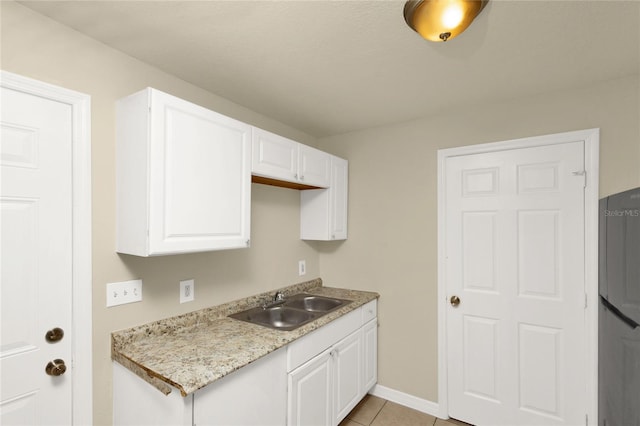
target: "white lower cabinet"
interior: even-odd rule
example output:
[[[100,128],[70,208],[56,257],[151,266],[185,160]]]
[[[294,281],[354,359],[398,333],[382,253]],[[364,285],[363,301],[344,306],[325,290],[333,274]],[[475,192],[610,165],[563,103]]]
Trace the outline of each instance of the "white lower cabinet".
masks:
[[[117,362],[113,362],[114,410],[114,425],[196,426],[244,426],[248,425],[279,426],[286,425],[287,400],[286,348],[281,348],[192,394],[184,398],[176,388],[168,395],[164,395]]]
[[[375,384],[377,377],[377,335],[376,300],[342,317],[289,345],[288,352],[288,367],[289,401],[287,422],[288,426],[334,426],[339,424]],[[310,354],[318,354],[309,358]]]
[[[337,344],[333,351],[334,381],[335,424],[339,423],[353,409],[366,393],[363,389],[362,373],[364,364],[362,330],[359,330],[354,333]]]
[[[365,324],[362,331],[363,333],[363,377],[364,389],[369,390],[377,383],[377,320],[375,319]]]
[[[289,390],[288,425],[331,425],[333,418],[333,393],[334,383],[332,371],[332,349],[329,349],[296,369],[288,375]]]
[[[193,418],[195,426],[245,426],[250,425],[273,426],[283,426],[286,422],[287,396],[287,380],[283,372],[286,368],[286,352],[283,348],[211,384],[194,394],[194,405]]]
[[[176,388],[166,396],[117,362],[113,362],[113,375],[114,425],[242,426],[247,425],[276,426],[337,426],[375,384],[377,379],[377,301],[374,300],[238,370],[186,397],[182,397]]]
[[[355,406],[363,397],[361,380],[362,360],[362,346],[361,331],[359,330],[337,344],[296,369],[289,374],[289,406],[288,425],[319,425],[326,426],[338,424]]]
[[[177,389],[173,389],[169,395],[165,395],[151,385],[117,362],[113,362],[113,426],[144,426],[148,425],[167,426],[191,426],[193,421],[193,394],[183,398]]]

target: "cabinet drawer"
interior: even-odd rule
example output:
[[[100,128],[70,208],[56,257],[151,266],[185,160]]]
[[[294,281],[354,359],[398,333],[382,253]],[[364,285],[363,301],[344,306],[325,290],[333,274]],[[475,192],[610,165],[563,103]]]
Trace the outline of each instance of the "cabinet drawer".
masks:
[[[362,326],[362,318],[361,307],[329,323],[288,345],[287,350],[287,372],[290,372],[350,334]]]
[[[377,317],[377,300],[372,300],[374,301],[369,302],[366,304],[361,308],[362,312],[362,324],[365,324],[371,320]]]

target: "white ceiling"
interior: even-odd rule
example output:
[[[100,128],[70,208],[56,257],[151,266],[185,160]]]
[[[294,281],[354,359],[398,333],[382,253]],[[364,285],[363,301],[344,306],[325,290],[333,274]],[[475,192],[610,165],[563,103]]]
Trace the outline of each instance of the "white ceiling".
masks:
[[[516,1],[492,0],[468,30],[457,38],[437,45],[423,40],[404,23],[402,1],[299,1],[24,1],[20,3],[130,55],[246,107],[318,137],[414,119],[466,104],[480,104],[579,86],[640,73],[640,1]]]

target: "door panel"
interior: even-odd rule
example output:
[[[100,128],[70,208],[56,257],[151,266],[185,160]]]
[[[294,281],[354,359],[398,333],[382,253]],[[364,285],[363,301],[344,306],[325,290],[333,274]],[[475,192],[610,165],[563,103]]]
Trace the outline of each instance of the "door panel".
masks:
[[[499,361],[498,356],[498,320],[467,315],[464,318],[464,341],[463,345],[464,355],[463,375],[464,379],[464,392],[469,395],[473,395],[481,399],[499,402],[497,389]]]
[[[563,351],[561,346],[562,342],[562,331],[558,329],[525,324],[519,324],[519,349],[520,407],[543,416],[552,415],[561,419],[560,409],[562,405],[559,399],[561,395],[559,377],[562,367]]]
[[[568,143],[446,158],[446,276],[447,300],[456,294],[460,300],[459,306],[448,305],[447,316],[449,415],[477,425],[515,425],[526,424],[547,425],[583,423],[585,413],[585,380],[583,376],[585,355],[584,294],[584,178],[580,173],[584,168],[584,143],[579,141]]]
[[[529,210],[518,212],[518,292],[520,297],[537,297],[559,299],[558,276],[559,267],[557,263],[558,257],[558,231],[559,211]]]
[[[496,258],[496,212],[484,212],[463,212],[462,216],[463,240],[463,251],[462,255],[463,271],[463,287],[469,291],[482,291],[497,292],[495,276]]]
[[[72,121],[71,106],[10,89],[2,88],[2,137],[0,161],[2,177],[0,203],[2,219],[1,224],[1,281],[2,331],[0,345],[1,380],[0,393],[0,424],[71,424],[71,288],[72,276],[71,249],[72,205],[71,201]],[[55,359],[63,359],[69,369],[61,376],[50,376],[45,373],[45,365]],[[62,328],[66,334],[60,341],[49,343],[45,340],[45,333],[55,327]]]

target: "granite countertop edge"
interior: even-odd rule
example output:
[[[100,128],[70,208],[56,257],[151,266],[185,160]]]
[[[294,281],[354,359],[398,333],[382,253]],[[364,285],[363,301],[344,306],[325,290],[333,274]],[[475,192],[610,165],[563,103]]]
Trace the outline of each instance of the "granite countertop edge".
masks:
[[[111,333],[111,358],[131,371],[163,393],[168,395],[174,387],[185,397],[202,388],[276,350],[379,297],[378,293],[330,287],[324,287],[320,277],[312,280],[211,307]],[[286,297],[303,292],[351,300],[352,302],[292,331],[281,331],[229,318],[228,315],[261,305],[271,300],[275,291],[282,291]]]

